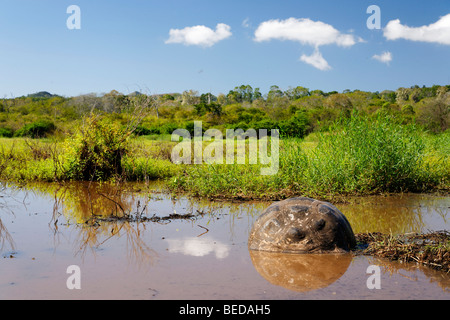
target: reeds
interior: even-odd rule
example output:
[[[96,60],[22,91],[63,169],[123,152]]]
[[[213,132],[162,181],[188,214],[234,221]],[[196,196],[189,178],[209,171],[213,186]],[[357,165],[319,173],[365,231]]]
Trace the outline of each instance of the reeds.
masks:
[[[421,170],[423,163],[425,145],[420,136],[417,129],[410,125],[406,126],[396,124],[393,119],[385,116],[379,116],[374,119],[353,114],[349,119],[342,120],[334,124],[328,132],[320,133],[318,137],[318,145],[304,159],[304,183],[309,191],[318,194],[329,193],[336,194],[363,194],[381,192],[421,191],[423,176]]]
[[[429,142],[424,139],[425,134],[413,125],[400,125],[388,116],[379,115],[375,118],[354,114],[349,118],[338,121],[326,132],[316,133],[316,142],[305,142],[299,139],[284,139],[280,142],[279,169],[276,175],[263,176],[259,175],[259,165],[194,165],[186,166],[185,171],[171,180],[170,186],[174,189],[180,189],[199,196],[215,197],[279,199],[298,194],[316,197],[327,198],[339,195],[363,195],[396,192],[424,192],[440,188],[449,190],[449,155],[433,151],[428,146]],[[432,160],[435,166],[428,164]]]

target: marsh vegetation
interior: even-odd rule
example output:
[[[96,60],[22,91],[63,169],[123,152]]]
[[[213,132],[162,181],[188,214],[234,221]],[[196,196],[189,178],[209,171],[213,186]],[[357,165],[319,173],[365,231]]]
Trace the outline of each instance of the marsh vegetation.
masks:
[[[400,88],[396,91],[371,92],[351,91],[325,93],[319,90],[311,91],[302,87],[291,88],[285,91],[274,85],[264,97],[257,89],[243,85],[232,90],[226,95],[199,94],[191,90],[181,94],[147,95],[137,93],[126,95],[114,91],[103,95],[87,95],[68,98],[46,94],[0,100],[0,175],[0,179],[10,181],[133,181],[164,180],[170,190],[210,198],[280,199],[297,194],[320,197],[375,194],[373,193],[448,191],[450,172],[450,134],[448,130],[450,98],[449,86]],[[205,129],[215,128],[223,132],[227,129],[278,129],[280,133],[279,170],[275,175],[259,175],[262,163],[226,164],[176,164],[171,161],[171,151],[175,145],[170,136],[175,129],[182,128],[194,134],[194,120],[201,120]],[[211,142],[203,142],[204,149]]]

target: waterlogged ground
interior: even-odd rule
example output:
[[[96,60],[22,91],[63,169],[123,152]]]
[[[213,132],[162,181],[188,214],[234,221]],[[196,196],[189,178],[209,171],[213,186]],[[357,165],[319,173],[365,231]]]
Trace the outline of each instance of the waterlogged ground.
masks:
[[[268,203],[241,203],[196,201],[181,197],[174,198],[159,191],[157,187],[150,193],[145,186],[133,185],[119,188],[106,185],[100,186],[77,183],[63,186],[55,184],[42,184],[25,188],[7,187],[2,191],[0,200],[1,212],[0,299],[450,299],[450,275],[413,264],[394,263],[372,257],[345,255],[296,255],[249,252],[247,248],[247,236],[254,221]],[[450,230],[450,198],[427,195],[402,195],[400,196],[359,198],[346,205],[336,205],[347,217],[356,233],[376,231],[398,233]],[[369,266],[377,266],[381,272],[379,279],[380,289],[369,289],[366,282],[374,283],[368,271]],[[79,266],[79,272],[67,273],[68,266]],[[70,286],[79,282],[81,289],[68,289],[67,279]],[[132,214],[133,221],[121,219],[124,214]],[[76,274],[81,276],[76,280],[72,277]]]

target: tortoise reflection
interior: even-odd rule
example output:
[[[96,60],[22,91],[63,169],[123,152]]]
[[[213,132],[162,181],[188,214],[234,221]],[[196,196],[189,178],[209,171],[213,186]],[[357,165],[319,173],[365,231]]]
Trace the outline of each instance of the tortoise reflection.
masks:
[[[249,250],[251,259],[254,266],[258,273],[269,282],[275,285],[280,286],[293,291],[304,292],[327,287],[339,279],[347,270],[352,260],[352,254],[299,254],[279,253]]]

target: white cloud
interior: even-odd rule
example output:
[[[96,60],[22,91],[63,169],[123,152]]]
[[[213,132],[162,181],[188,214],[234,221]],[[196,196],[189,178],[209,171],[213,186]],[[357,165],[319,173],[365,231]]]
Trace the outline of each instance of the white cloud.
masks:
[[[295,41],[305,45],[309,45],[315,48],[314,52],[311,56],[301,55],[300,60],[311,65],[320,70],[327,70],[332,69],[319,51],[319,47],[323,45],[329,45],[334,44],[343,47],[350,47],[359,42],[363,42],[364,40],[351,34],[346,34],[342,33],[329,24],[319,21],[314,21],[307,18],[290,18],[285,20],[269,20],[261,23],[255,32],[255,36],[254,40],[258,42],[273,40],[286,40]]]
[[[390,52],[383,52],[382,54],[378,55],[376,54],[372,56],[372,60],[373,59],[377,60],[383,63],[389,64],[390,61],[392,61],[392,53]]]
[[[434,23],[418,27],[411,27],[401,24],[399,19],[389,21],[385,28],[383,30],[384,36],[389,40],[393,40],[404,39],[413,41],[430,42],[442,44],[446,45],[450,45],[450,14],[447,14]]]
[[[165,41],[166,44],[175,43],[181,43],[185,45],[195,45],[203,47],[210,47],[218,42],[227,38],[232,35],[231,31],[231,27],[222,23],[216,25],[216,30],[212,30],[212,29],[202,25],[199,25],[190,27],[186,27],[183,29],[171,29],[169,32],[169,39]]]
[[[316,68],[323,71],[331,69],[331,68],[326,60],[322,57],[321,53],[317,50],[315,50],[313,54],[309,56],[303,54],[300,58],[300,60],[315,67]]]
[[[255,41],[260,42],[274,39],[295,41],[317,47],[322,45],[335,44],[345,47],[353,46],[358,41],[352,34],[343,34],[330,25],[320,21],[315,21],[305,18],[300,19],[292,18],[284,20],[272,20],[266,21],[260,24],[255,32]]]

